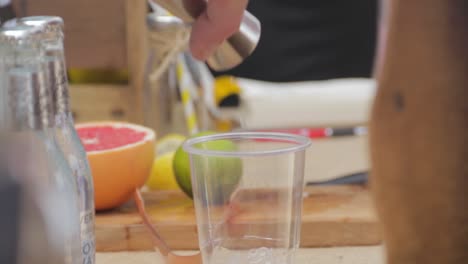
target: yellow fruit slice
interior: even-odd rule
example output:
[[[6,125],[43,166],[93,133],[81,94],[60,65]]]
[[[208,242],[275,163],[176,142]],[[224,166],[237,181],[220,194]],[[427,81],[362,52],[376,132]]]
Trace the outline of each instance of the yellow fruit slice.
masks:
[[[175,152],[174,151],[162,155],[155,158],[152,168],[151,174],[147,182],[146,181],[146,186],[151,190],[170,190],[179,189],[177,182],[174,175],[173,166],[172,167]]]
[[[76,84],[85,83],[110,83],[123,84],[128,83],[129,77],[128,71],[124,70],[102,69],[71,69],[68,71],[68,75],[70,83],[78,83]]]
[[[168,134],[159,140],[156,145],[156,155],[158,156],[167,153],[175,151],[185,140],[185,136],[178,134]]]

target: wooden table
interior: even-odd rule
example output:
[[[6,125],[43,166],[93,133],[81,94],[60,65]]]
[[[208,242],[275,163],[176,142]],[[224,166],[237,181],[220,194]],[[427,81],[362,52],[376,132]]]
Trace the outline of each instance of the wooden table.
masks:
[[[381,246],[373,246],[371,247],[344,247],[324,248],[302,249],[299,250],[297,264],[383,264],[384,253]],[[120,252],[118,253],[97,253],[97,264],[164,264],[155,252]]]
[[[367,137],[346,137],[348,138],[330,139],[315,141],[313,146],[308,151],[307,171],[305,176],[306,181],[315,180],[323,180],[354,172],[368,169],[367,152]],[[312,248],[300,249],[298,253],[298,264],[383,264],[383,252],[381,246],[362,246],[360,247],[346,247]],[[97,264],[163,264],[156,253],[143,251],[102,252],[97,253]]]

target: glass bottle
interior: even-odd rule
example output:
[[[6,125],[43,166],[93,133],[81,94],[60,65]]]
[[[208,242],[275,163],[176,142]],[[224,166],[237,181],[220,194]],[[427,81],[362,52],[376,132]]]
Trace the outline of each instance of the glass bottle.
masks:
[[[47,203],[47,207],[62,211],[60,219],[48,219],[48,225],[57,228],[63,226],[62,230],[57,230],[64,238],[66,242],[63,246],[66,253],[63,263],[70,264],[82,264],[80,229],[78,189],[71,169],[50,128],[54,126],[55,119],[52,104],[51,95],[47,88],[47,81],[44,63],[44,53],[41,46],[42,33],[33,27],[18,25],[0,29],[0,46],[4,53],[1,61],[4,80],[1,87],[4,102],[2,111],[2,127],[11,133],[13,144],[18,144],[20,150],[29,149],[29,151],[10,152],[9,159],[9,164],[19,170],[20,180],[27,182],[38,198],[45,193],[57,193],[56,198]],[[20,166],[32,157],[35,159],[34,166]],[[46,153],[46,155],[33,155],[36,153]]]
[[[93,180],[85,150],[74,126],[74,121],[70,110],[68,81],[67,79],[63,40],[63,21],[60,17],[44,16],[36,16],[34,17],[26,17],[19,20],[20,23],[40,28],[45,35],[42,41],[48,73],[48,89],[52,96],[52,100],[53,110],[55,114],[55,125],[53,128],[53,133],[66,157],[75,177],[78,186],[80,203],[80,215],[83,264],[95,264],[95,245],[94,222],[95,214]]]

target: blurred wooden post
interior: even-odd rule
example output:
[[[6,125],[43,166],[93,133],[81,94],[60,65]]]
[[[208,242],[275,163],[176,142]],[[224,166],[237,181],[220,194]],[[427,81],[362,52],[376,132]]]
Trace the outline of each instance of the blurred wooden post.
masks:
[[[68,69],[106,70],[129,71],[129,84],[98,84],[90,83],[70,85],[71,103],[72,108],[78,122],[94,120],[121,120],[142,123],[142,107],[141,103],[147,47],[146,30],[146,16],[148,9],[146,0],[12,0],[21,16],[44,15],[61,16],[65,23],[65,48]]]
[[[139,123],[143,123],[143,98],[145,66],[148,52],[147,30],[146,21],[146,16],[148,9],[148,5],[146,0],[126,0],[126,34],[127,58],[130,80],[130,86],[132,90],[132,99],[131,97],[133,112],[132,121]]]
[[[468,263],[468,212],[467,208],[468,172],[468,2],[461,0],[384,0],[383,18],[377,67],[378,91],[371,120],[371,135],[372,187],[387,249],[388,264],[453,264]]]
[[[143,96],[145,67],[147,52],[147,36],[146,17],[148,10],[147,0],[124,0],[124,17],[120,17],[124,22],[124,42],[119,44],[124,46],[126,57],[122,58],[126,63],[129,75],[129,83],[127,86],[115,85],[79,85],[72,87],[72,96],[77,103],[77,109],[79,113],[78,121],[84,121],[96,119],[100,116],[105,116],[100,119],[123,120],[142,124],[143,120]],[[97,111],[99,106],[112,104],[113,109],[108,108],[100,110],[106,112],[97,116],[86,110],[93,106]],[[89,89],[101,90],[102,97],[95,97],[90,93]],[[84,87],[89,87],[87,95]],[[115,54],[116,57],[121,54]]]

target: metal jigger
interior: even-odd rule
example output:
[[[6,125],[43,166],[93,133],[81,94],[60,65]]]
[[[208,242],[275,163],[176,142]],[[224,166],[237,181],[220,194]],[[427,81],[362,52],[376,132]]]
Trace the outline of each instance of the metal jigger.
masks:
[[[220,71],[228,70],[242,63],[244,59],[251,55],[255,49],[259,41],[261,33],[261,26],[259,21],[253,15],[246,11],[243,18],[238,32],[233,35],[222,43],[211,57],[208,58],[207,63],[213,70]],[[165,9],[173,15],[179,18],[186,23],[191,24],[205,9],[207,4],[205,0],[149,0],[151,4],[156,4]]]

